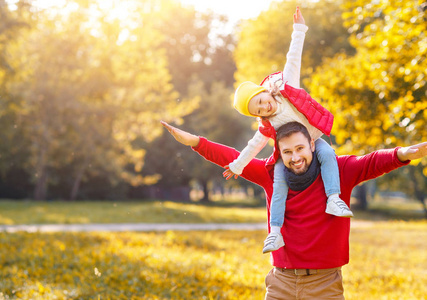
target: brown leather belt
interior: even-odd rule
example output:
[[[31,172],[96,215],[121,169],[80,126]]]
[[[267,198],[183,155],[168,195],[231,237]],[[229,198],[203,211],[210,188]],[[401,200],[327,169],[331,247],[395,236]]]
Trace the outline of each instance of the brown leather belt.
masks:
[[[278,270],[285,273],[291,273],[297,276],[307,276],[322,273],[330,272],[338,270],[342,269],[341,268],[341,267],[325,269],[292,269],[282,268],[274,267]]]

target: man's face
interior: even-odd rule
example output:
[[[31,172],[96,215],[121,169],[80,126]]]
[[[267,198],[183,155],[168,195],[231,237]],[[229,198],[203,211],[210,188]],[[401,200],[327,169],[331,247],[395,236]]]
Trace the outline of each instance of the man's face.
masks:
[[[283,162],[288,169],[295,174],[298,175],[304,174],[308,169],[312,161],[313,157],[313,152],[315,148],[313,139],[309,142],[306,136],[301,132],[297,132],[287,137],[280,139],[278,143],[281,155]]]

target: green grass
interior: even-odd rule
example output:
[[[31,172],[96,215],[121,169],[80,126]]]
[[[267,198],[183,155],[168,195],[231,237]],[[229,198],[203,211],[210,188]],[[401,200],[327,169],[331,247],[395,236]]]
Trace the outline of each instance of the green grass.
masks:
[[[207,205],[195,202],[189,203],[183,203],[155,201],[126,202],[122,201],[115,202],[97,201],[70,202],[58,201],[45,202],[0,200],[0,225],[39,224],[79,224],[102,223],[261,223],[267,221],[266,207],[256,207],[253,201],[246,202],[234,200],[228,201],[215,201]],[[355,220],[420,220],[425,218],[421,203],[413,201],[405,201],[401,199],[382,200],[378,199],[369,203],[369,211],[355,211]]]
[[[266,222],[266,212],[265,207],[231,207],[215,206],[211,205],[207,206],[193,203],[183,203],[152,201],[136,202],[99,202],[95,201],[77,202],[62,202],[58,201],[52,202],[18,201],[4,200],[0,202],[0,225],[6,225],[29,224],[79,224],[102,223],[253,223]]]
[[[383,220],[421,220],[426,218],[425,212],[424,212],[422,204],[418,201],[405,199],[401,198],[375,198],[375,200],[368,202],[368,211],[355,211],[355,219]]]

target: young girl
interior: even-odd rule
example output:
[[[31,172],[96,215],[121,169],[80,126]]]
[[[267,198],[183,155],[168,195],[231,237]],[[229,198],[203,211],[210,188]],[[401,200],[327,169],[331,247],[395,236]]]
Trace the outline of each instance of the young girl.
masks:
[[[258,118],[261,126],[236,160],[231,163],[223,174],[228,179],[241,174],[244,168],[259,152],[266,144],[270,137],[275,138],[275,131],[282,125],[288,122],[295,121],[299,122],[306,126],[311,136],[315,141],[316,156],[321,166],[321,173],[325,188],[325,192],[328,197],[326,209],[326,213],[342,217],[353,217],[352,213],[346,204],[339,197],[340,192],[339,171],[334,151],[325,141],[320,138],[324,133],[329,135],[332,127],[333,116],[308,95],[305,91],[299,88],[299,82],[302,50],[305,34],[308,28],[298,7],[294,16],[294,30],[290,47],[283,72],[274,73],[266,78],[260,85],[250,82],[244,82],[236,90],[234,98],[234,106],[241,114]],[[273,193],[270,211],[270,232],[264,243],[263,254],[276,250],[285,245],[281,232],[284,220],[285,204],[288,192],[288,187],[285,176],[285,167],[280,159],[280,155],[276,145],[272,159],[276,162],[274,168],[274,176]],[[296,160],[295,165],[304,163]],[[301,183],[302,189],[307,188]]]

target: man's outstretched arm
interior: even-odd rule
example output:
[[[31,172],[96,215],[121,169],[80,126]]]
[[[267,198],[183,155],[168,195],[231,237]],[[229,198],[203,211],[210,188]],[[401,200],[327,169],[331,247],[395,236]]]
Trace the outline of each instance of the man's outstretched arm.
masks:
[[[360,156],[349,155],[338,157],[339,162],[340,174],[345,174],[345,181],[347,185],[353,187],[364,181],[379,177],[396,169],[409,164],[411,160],[420,159],[427,156],[427,142],[422,143],[406,147],[399,147],[392,149],[384,149],[375,151],[366,155]]]

